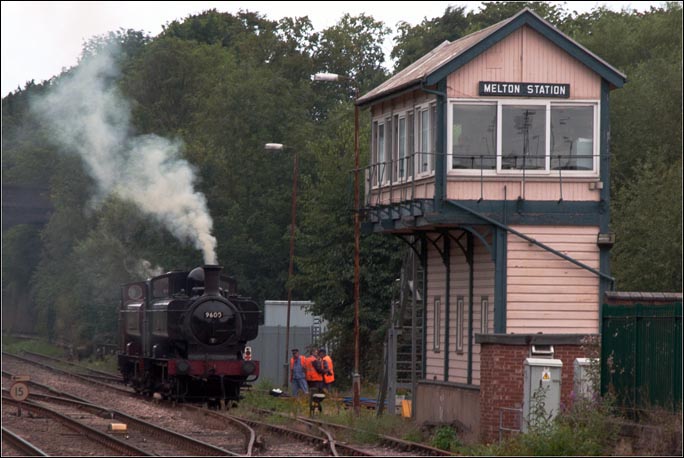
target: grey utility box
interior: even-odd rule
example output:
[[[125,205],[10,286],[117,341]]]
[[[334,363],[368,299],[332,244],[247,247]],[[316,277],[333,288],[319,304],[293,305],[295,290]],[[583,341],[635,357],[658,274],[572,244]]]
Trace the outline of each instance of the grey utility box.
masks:
[[[584,398],[585,399],[591,399],[594,394],[594,391],[591,374],[591,368],[592,364],[598,365],[598,359],[584,358],[576,358],[574,362],[573,381],[573,390],[576,399]]]
[[[523,412],[521,431],[527,432],[530,426],[542,420],[541,415],[550,420],[556,416],[560,408],[561,386],[562,361],[558,359],[529,357],[524,360],[524,385]]]

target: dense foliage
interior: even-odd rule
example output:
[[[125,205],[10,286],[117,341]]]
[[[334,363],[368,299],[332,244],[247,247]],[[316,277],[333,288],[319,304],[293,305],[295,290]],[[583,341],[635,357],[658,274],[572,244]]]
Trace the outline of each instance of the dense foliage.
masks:
[[[119,284],[142,277],[153,269],[189,269],[204,261],[190,240],[179,240],[160,219],[151,218],[139,207],[113,193],[102,195],[102,184],[93,178],[92,167],[73,146],[56,141],[60,134],[32,109],[32,102],[64,86],[94,59],[117,46],[112,71],[102,77],[109,94],[120,94],[125,143],[160,136],[177,145],[178,158],[191,166],[196,190],[204,194],[216,237],[218,262],[237,279],[242,293],[260,300],[284,298],[288,287],[293,287],[295,299],[313,299],[316,311],[330,321],[331,338],[337,345],[336,371],[343,385],[350,374],[352,348],[353,272],[352,187],[354,94],[375,87],[388,77],[380,44],[391,30],[371,17],[344,15],[336,25],[317,33],[307,17],[270,20],[252,11],[232,15],[212,10],[168,24],[160,35],[152,38],[134,30],[119,30],[86,42],[80,64],[41,84],[31,83],[2,99],[2,184],[48,187],[54,211],[45,227],[17,226],[3,232],[2,300],[4,329],[19,325],[18,316],[31,317],[32,330],[60,339],[89,341],[113,334]],[[620,290],[682,291],[682,4],[671,3],[646,13],[613,12],[600,8],[581,15],[547,2],[492,2],[469,14],[461,7],[448,7],[443,15],[414,26],[400,23],[393,53],[397,72],[445,40],[454,40],[508,17],[527,5],[628,76],[628,85],[612,94],[612,226],[617,235],[612,267]],[[361,338],[368,348],[382,348],[383,331],[401,262],[402,243],[390,237],[368,236],[362,239]],[[295,278],[288,283],[287,275],[293,152],[299,155],[299,188]],[[364,377],[376,378],[383,352],[369,352],[362,359]],[[310,76],[320,70],[353,76],[353,82],[312,82]],[[361,115],[361,164],[367,162],[369,135],[368,113]],[[263,150],[266,142],[281,142],[289,147],[281,154]],[[126,153],[135,161],[137,145]],[[158,200],[149,204],[161,207],[169,203]]]

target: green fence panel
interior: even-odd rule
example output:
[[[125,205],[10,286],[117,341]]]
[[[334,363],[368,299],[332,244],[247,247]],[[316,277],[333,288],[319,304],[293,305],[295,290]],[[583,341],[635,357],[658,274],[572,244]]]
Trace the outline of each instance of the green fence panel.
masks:
[[[628,409],[642,409],[658,406],[673,410],[678,408],[682,400],[682,302],[663,305],[638,304],[620,305],[603,304],[602,315],[601,356],[601,395],[610,392],[614,394],[619,405]]]

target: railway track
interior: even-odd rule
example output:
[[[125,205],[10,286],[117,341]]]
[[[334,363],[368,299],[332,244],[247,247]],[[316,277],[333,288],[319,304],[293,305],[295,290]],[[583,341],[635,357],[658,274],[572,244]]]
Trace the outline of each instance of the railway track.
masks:
[[[374,433],[357,429],[344,425],[337,424],[307,417],[297,416],[295,420],[309,424],[313,427],[318,427],[333,437],[337,437],[337,447],[347,447],[346,442],[355,435],[374,436],[376,445],[355,445],[351,454],[357,454],[388,456],[453,456],[453,453],[415,442],[409,441],[386,435]],[[257,409],[253,409],[262,414],[268,414],[272,416],[275,412]],[[278,415],[286,416],[283,413]]]
[[[282,456],[290,455],[299,456],[311,456],[334,455],[334,452],[328,450],[330,441],[313,438],[304,439],[294,431],[277,430],[264,423],[255,424],[256,428],[234,416],[186,404],[176,405],[138,396],[131,390],[124,390],[120,387],[92,380],[87,376],[72,373],[45,363],[37,361],[35,357],[23,358],[13,355],[6,355],[3,365],[11,359],[19,364],[35,366],[39,369],[23,369],[22,372],[32,374],[32,380],[28,382],[32,390],[41,390],[54,398],[54,393],[65,393],[61,397],[71,396],[72,402],[87,402],[87,395],[79,396],[73,395],[74,391],[93,390],[93,386],[98,385],[96,397],[105,397],[107,391],[111,391],[115,397],[123,397],[134,406],[129,409],[144,410],[138,406],[144,405],[146,409],[151,408],[164,412],[149,416],[161,417],[183,416],[186,431],[189,436],[222,448],[231,454],[239,454],[249,456],[261,456],[265,455]],[[47,373],[62,380],[66,377],[74,381],[64,382],[58,387],[37,381],[45,379]],[[4,371],[3,375],[7,378],[11,377],[11,373]],[[121,419],[122,424],[131,421]],[[109,413],[114,409],[108,407]],[[198,453],[203,456],[209,453]],[[188,455],[187,451],[181,454]]]
[[[136,394],[133,390],[102,381],[99,373],[90,373],[78,364],[66,364],[73,372],[53,365],[67,363],[57,358],[30,353],[30,358],[22,358],[15,355],[7,355],[6,361],[14,359],[22,364],[28,364],[73,380],[68,388],[64,385],[57,387],[39,383],[37,376],[30,383],[33,391],[40,390],[53,397],[58,393],[61,398],[67,397],[69,392],[83,392],[83,385],[89,385],[91,392],[95,388],[96,394],[92,396],[70,396],[73,400],[85,403],[100,402],[100,398],[111,397],[111,401],[106,401],[108,412],[115,410],[114,406],[123,403],[122,396],[133,406],[122,410],[136,413],[136,417],[157,418],[171,429],[179,430],[192,438],[224,450],[223,454],[238,454],[246,456],[436,456],[452,454],[442,450],[388,436],[376,435],[376,444],[354,444],[354,434],[369,434],[342,425],[327,423],[316,419],[283,415],[285,424],[272,424],[261,419],[275,414],[271,411],[262,411],[257,419],[239,417],[231,413],[220,412],[186,404],[176,405]],[[146,409],[158,410],[162,413],[146,414]],[[213,454],[204,451],[203,455]],[[12,374],[2,373],[7,377]],[[185,455],[191,456],[186,450]],[[36,372],[32,369],[27,372]]]
[[[102,455],[133,456],[149,455],[150,454],[117,438],[110,436],[59,411],[31,401],[16,401],[3,392],[2,398],[3,408],[3,425],[10,427],[27,442],[31,441],[34,447],[44,451],[45,455],[67,455],[76,456],[86,454]],[[16,413],[14,419],[10,410],[11,406],[16,407]]]
[[[3,426],[1,429],[2,431],[2,456],[15,456],[15,454],[21,456],[48,456],[46,453],[36,446],[22,438],[14,432]]]

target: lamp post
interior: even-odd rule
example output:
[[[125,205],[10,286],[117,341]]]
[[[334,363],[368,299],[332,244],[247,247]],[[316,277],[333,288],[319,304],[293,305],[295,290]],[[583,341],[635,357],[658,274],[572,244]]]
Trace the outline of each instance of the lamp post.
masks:
[[[359,415],[360,411],[360,392],[361,388],[360,384],[359,363],[359,331],[360,265],[360,226],[359,203],[360,198],[359,193],[359,107],[355,102],[354,123],[354,238],[354,346],[354,364],[352,378],[353,398],[353,408],[355,415]],[[345,80],[353,83],[355,92],[355,99],[358,99],[359,92],[358,87],[353,79],[345,76],[331,73],[316,73],[313,78],[314,81],[334,81]]]
[[[291,217],[290,240],[289,262],[288,275],[287,310],[285,348],[285,365],[284,386],[288,388],[289,374],[289,344],[291,309],[292,293],[291,280],[293,276],[294,264],[294,256],[296,216],[297,185],[298,177],[298,156],[295,149],[293,161],[293,183],[291,199]],[[283,144],[275,143],[266,143],[264,149],[274,151],[282,151],[286,148]]]

